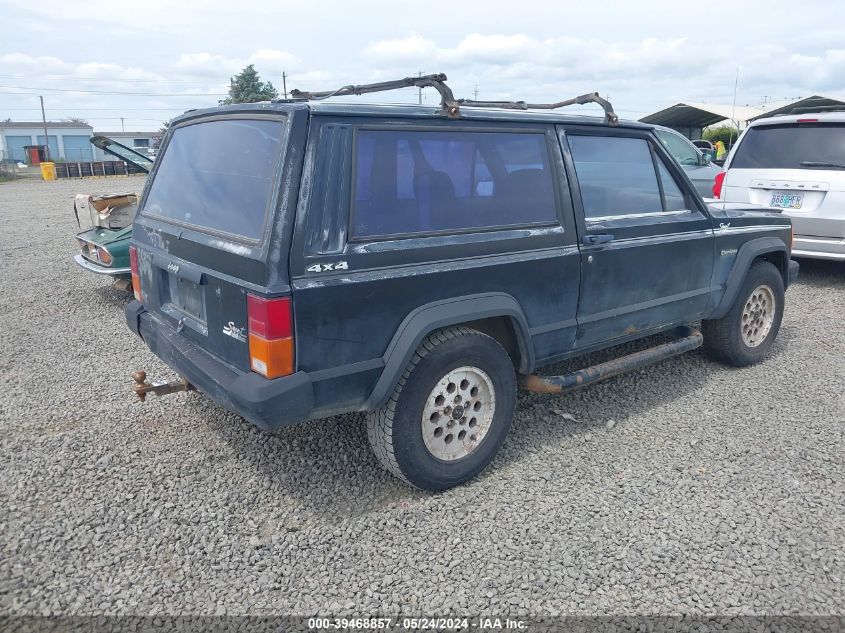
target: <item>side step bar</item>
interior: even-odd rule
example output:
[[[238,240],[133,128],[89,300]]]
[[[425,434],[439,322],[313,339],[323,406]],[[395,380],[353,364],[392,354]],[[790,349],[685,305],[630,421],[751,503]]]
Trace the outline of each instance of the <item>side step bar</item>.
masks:
[[[520,386],[526,390],[538,393],[565,393],[596,382],[676,356],[700,347],[703,343],[703,336],[699,330],[689,327],[678,328],[679,339],[567,374],[558,376],[541,377],[534,374],[520,377]]]

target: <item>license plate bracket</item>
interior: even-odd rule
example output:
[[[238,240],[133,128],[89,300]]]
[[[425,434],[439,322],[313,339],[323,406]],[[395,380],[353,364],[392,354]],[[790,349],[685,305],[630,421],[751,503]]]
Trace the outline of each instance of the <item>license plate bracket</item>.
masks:
[[[207,321],[204,286],[178,276],[172,273],[167,273],[168,289],[167,303],[175,310],[205,325]]]

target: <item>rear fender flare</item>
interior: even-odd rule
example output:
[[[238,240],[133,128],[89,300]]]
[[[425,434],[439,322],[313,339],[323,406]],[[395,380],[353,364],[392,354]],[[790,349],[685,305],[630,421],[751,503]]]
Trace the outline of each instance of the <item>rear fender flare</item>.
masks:
[[[378,409],[386,402],[418,346],[426,336],[437,329],[489,317],[506,317],[510,319],[520,352],[519,373],[527,373],[534,367],[534,351],[526,318],[519,304],[513,296],[505,293],[483,293],[429,303],[419,307],[409,314],[398,327],[383,356],[384,370],[361,410],[368,411]]]
[[[707,318],[712,319],[718,319],[725,316],[735,301],[744,280],[754,260],[760,256],[775,253],[782,253],[787,260],[789,255],[788,247],[780,238],[772,237],[763,237],[751,240],[740,247],[733,265],[726,282],[724,294],[713,311]],[[784,285],[788,285],[788,278],[784,278]],[[780,270],[782,276],[784,271]]]

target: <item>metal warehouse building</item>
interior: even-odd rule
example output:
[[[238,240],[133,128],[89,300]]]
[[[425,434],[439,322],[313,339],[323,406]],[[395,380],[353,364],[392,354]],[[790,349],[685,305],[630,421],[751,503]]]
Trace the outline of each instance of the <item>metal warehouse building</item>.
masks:
[[[90,125],[73,122],[47,122],[48,137],[47,141],[51,160],[61,159],[71,161],[93,161],[93,147],[88,140],[93,134],[93,129]],[[29,162],[25,146],[45,146],[43,122],[0,122],[0,158]]]

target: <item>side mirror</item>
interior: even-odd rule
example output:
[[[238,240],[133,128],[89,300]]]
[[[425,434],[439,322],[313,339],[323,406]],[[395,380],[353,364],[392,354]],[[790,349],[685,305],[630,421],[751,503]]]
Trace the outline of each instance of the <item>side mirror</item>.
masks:
[[[709,153],[702,152],[702,159],[701,163],[704,167],[705,166],[709,165],[711,162],[711,157]]]

